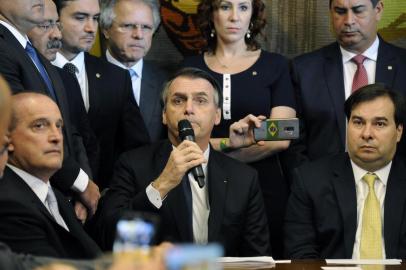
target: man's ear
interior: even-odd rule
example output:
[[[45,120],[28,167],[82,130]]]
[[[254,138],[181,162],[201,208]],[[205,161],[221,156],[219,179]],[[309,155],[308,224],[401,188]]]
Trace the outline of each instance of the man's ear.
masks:
[[[397,142],[399,142],[402,136],[403,130],[403,124],[399,124],[397,127]]]

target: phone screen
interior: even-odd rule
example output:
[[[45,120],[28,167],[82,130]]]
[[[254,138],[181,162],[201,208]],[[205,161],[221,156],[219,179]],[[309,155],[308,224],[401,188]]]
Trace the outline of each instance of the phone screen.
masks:
[[[144,219],[139,217],[136,217],[132,219],[123,219],[119,220],[117,224],[116,237],[113,247],[113,252],[133,251],[133,250],[141,248],[147,248],[151,245],[155,232],[155,227],[153,222]]]

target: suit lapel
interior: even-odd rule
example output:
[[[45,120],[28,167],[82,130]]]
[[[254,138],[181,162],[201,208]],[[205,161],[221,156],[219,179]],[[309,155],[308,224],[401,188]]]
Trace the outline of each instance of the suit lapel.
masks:
[[[380,38],[380,44],[378,50],[378,54],[376,66],[376,71],[375,82],[379,83],[383,83],[390,89],[392,89],[393,84],[397,70],[396,57],[388,47],[388,45]]]
[[[386,191],[384,206],[384,234],[386,257],[389,258],[394,258],[398,256],[398,251],[399,241],[401,238],[401,227],[404,218],[406,198],[406,177],[404,173],[406,170],[406,166],[399,160],[394,159],[388,180]]]
[[[354,178],[349,158],[346,153],[343,159],[338,162],[334,168],[333,173],[333,184],[341,214],[343,222],[344,230],[343,232],[346,257],[350,258],[352,255],[357,225],[357,212],[356,191]]]
[[[345,134],[346,128],[346,124],[344,112],[345,93],[343,71],[342,57],[337,43],[335,43],[329,47],[325,53],[325,57],[324,68],[326,82],[329,93],[335,109],[337,122],[340,133],[341,141],[344,147],[346,138]]]
[[[17,193],[21,195],[23,199],[29,202],[36,208],[45,216],[52,222],[59,226],[53,217],[43,203],[23,179],[22,179],[13,171],[9,168],[7,166],[4,172],[4,178],[9,180],[11,184],[14,188]]]
[[[0,24],[0,35],[4,40],[8,47],[12,50],[13,56],[20,61],[24,68],[30,76],[29,80],[30,80],[33,85],[36,85],[36,89],[33,90],[43,93],[47,95],[48,93],[46,84],[34,63],[25,50],[19,42],[7,28]],[[27,90],[26,88],[21,90]],[[37,50],[38,55],[40,55],[38,52]]]
[[[155,109],[157,105],[160,101],[157,97],[156,91],[159,91],[155,81],[151,76],[152,75],[148,64],[145,60],[143,65],[141,84],[141,89],[140,102],[139,107],[145,123],[148,127]]]
[[[208,166],[208,177],[207,182],[209,193],[210,213],[208,223],[208,241],[210,242],[220,238],[218,236],[223,221],[225,204],[227,193],[227,183],[232,180],[227,177],[227,173],[222,169],[220,165],[221,163],[218,159],[220,154],[216,152],[213,148],[211,148]]]
[[[103,78],[102,80],[104,73],[99,70],[98,66],[93,60],[86,52],[85,54],[84,60],[85,62],[85,66],[87,77],[88,82],[89,100],[89,109],[88,114],[93,114],[98,115],[99,111],[98,103],[99,104],[100,104],[99,99],[103,96],[102,94],[97,92],[99,89],[103,89]]]

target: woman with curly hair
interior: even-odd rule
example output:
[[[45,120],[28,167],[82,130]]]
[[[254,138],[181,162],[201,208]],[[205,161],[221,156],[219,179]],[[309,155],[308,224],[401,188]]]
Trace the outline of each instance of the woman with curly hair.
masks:
[[[290,78],[287,59],[280,55],[262,50],[256,38],[261,35],[266,23],[265,16],[265,3],[261,0],[202,0],[198,7],[198,24],[206,43],[203,54],[185,59],[183,66],[196,67],[207,71],[217,79],[222,86],[223,94],[222,122],[213,131],[211,145],[218,150],[227,150],[227,154],[237,159],[250,164],[257,169],[267,211],[271,239],[272,255],[277,258],[283,257],[283,217],[289,189],[288,184],[283,175],[277,153],[288,148],[290,141],[270,141],[235,150],[230,149],[228,137],[229,126],[234,122],[250,114],[258,116],[260,115],[271,118],[289,118],[296,117],[294,93]]]

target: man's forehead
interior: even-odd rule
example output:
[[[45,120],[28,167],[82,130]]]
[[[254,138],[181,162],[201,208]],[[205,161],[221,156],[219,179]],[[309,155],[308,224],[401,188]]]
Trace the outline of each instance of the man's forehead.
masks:
[[[375,99],[368,101],[362,102],[358,104],[352,109],[351,113],[351,117],[361,117],[367,119],[385,118],[389,119],[393,119],[394,117],[395,106],[390,98],[385,96],[386,97],[379,97]]]
[[[191,94],[189,95],[195,94],[193,95],[200,93],[200,94],[205,93],[209,95],[213,95],[214,89],[210,82],[205,79],[201,78],[179,77],[173,81],[169,88],[171,96],[172,94],[178,93]]]
[[[75,13],[82,13],[92,15],[99,13],[100,11],[99,1],[97,0],[71,0],[73,1],[69,1],[65,2],[65,6],[61,9],[61,12],[68,9],[72,12]]]
[[[369,4],[370,3],[372,4],[371,0],[333,0],[332,3],[332,7],[336,7],[334,6],[341,7],[347,7],[349,8],[357,6],[364,6]]]

